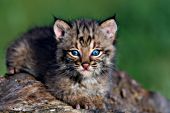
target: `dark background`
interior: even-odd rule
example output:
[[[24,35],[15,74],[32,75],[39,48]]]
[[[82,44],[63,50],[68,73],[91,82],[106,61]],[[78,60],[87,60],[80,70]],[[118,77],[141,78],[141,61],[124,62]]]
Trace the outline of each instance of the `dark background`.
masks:
[[[144,87],[150,90],[159,92],[170,99],[170,32],[170,0],[26,0],[1,0],[0,3],[0,74],[5,74],[5,51],[7,47],[12,41],[30,28],[37,26],[52,25],[53,20],[52,15],[66,20],[70,20],[80,18],[89,18],[101,20],[112,16],[116,13],[119,27],[118,36],[117,64],[119,69],[127,72],[135,79]]]

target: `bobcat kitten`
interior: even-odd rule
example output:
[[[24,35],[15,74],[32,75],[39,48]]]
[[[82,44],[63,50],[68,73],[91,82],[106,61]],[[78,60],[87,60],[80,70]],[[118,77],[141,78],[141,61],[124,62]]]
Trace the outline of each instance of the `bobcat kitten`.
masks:
[[[114,63],[115,47],[114,45],[117,28],[116,23],[114,19],[109,19],[103,22],[99,23],[93,20],[88,20],[82,19],[71,22],[73,23],[68,23],[62,20],[57,19],[53,27],[53,32],[50,27],[49,29],[41,28],[35,29],[30,32],[26,33],[22,38],[18,40],[11,46],[9,48],[7,52],[7,65],[9,70],[16,70],[19,72],[23,70],[30,73],[33,73],[34,76],[40,78],[44,83],[47,87],[50,92],[58,99],[63,101],[73,106],[79,108],[96,109],[101,109],[105,108],[105,98],[107,94],[111,91],[112,83],[112,74],[114,70]]]

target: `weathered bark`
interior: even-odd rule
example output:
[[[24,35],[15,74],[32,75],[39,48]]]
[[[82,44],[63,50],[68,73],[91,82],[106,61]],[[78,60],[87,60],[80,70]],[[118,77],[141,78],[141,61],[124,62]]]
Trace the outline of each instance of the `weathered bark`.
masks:
[[[109,97],[108,98],[107,103],[108,111],[102,111],[98,110],[94,111],[84,110],[76,110],[74,109],[70,106],[56,99],[47,91],[45,86],[40,82],[33,78],[31,75],[22,73],[13,75],[6,78],[0,78],[0,111],[8,113],[9,112],[24,112],[45,113],[91,113],[96,112],[101,113],[105,112],[112,113],[170,113],[170,102],[160,95],[158,93],[150,92],[144,89],[136,83],[136,81],[128,77],[128,75],[122,72],[118,72],[117,74],[113,76],[114,78],[113,94]]]

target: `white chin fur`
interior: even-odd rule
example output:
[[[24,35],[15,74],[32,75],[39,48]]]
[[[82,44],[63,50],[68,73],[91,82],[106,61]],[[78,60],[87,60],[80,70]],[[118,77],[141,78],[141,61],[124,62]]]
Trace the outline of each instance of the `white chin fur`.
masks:
[[[83,69],[80,73],[85,77],[91,77],[93,72],[85,70],[84,72]]]
[[[93,73],[94,70],[90,68],[93,68],[91,67],[90,66],[88,70],[84,70],[83,67],[79,67],[78,71],[85,77],[91,77]]]

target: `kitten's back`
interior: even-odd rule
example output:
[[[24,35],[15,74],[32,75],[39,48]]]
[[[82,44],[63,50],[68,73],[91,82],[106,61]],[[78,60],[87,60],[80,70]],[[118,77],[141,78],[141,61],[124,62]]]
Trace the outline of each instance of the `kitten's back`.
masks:
[[[31,74],[37,77],[42,76],[43,73],[44,75],[48,67],[48,64],[52,62],[55,58],[56,42],[56,40],[55,40],[52,28],[48,27],[39,27],[30,30],[24,34],[12,44],[11,44],[7,50],[7,54],[6,59],[7,68],[8,72],[12,74],[15,73],[23,71]]]

